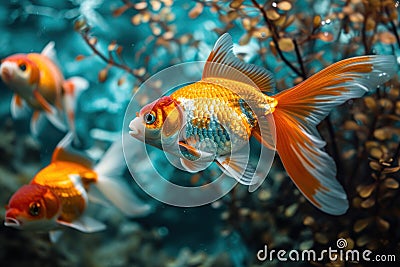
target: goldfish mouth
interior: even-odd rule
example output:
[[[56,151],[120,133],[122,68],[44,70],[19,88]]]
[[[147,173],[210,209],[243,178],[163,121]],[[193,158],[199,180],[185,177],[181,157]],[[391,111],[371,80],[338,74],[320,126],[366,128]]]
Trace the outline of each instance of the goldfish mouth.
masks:
[[[6,82],[11,80],[12,78],[12,74],[8,69],[4,68],[1,71],[1,76],[4,81],[6,81]]]
[[[6,217],[5,220],[4,225],[8,227],[17,227],[21,226],[21,222],[14,218],[10,217]]]
[[[129,125],[129,129],[130,127],[131,131],[129,131],[129,133],[132,137],[136,137],[136,138],[140,136],[141,135],[141,131],[138,128],[139,125],[136,124],[138,124],[137,122],[137,118],[133,120],[132,120]]]
[[[129,133],[132,137],[136,137],[136,136],[140,135],[140,131],[136,129],[132,129],[134,130],[129,131]]]

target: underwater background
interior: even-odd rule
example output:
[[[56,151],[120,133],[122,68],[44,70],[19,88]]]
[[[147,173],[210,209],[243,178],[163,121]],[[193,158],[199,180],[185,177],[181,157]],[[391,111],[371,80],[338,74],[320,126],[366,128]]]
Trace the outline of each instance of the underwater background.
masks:
[[[331,216],[316,209],[303,197],[287,175],[277,156],[267,179],[257,191],[250,194],[245,186],[238,185],[227,195],[212,204],[194,208],[180,208],[161,203],[147,195],[134,181],[127,170],[125,176],[136,195],[153,207],[153,212],[142,218],[126,218],[118,210],[98,205],[91,206],[88,212],[108,226],[105,231],[88,235],[68,228],[56,243],[51,243],[47,234],[18,230],[0,225],[0,266],[222,266],[398,266],[400,259],[400,80],[396,77],[359,99],[351,100],[337,108],[317,127],[327,144],[326,150],[335,160],[338,170],[337,177],[345,189],[351,206],[345,215]],[[82,76],[90,82],[90,87],[79,96],[76,111],[76,127],[82,150],[103,151],[121,134],[125,111],[132,97],[142,83],[158,71],[177,63],[206,59],[217,38],[227,31],[232,35],[237,55],[247,62],[266,67],[275,75],[277,92],[292,87],[323,68],[348,57],[372,54],[395,55],[400,63],[399,1],[361,0],[215,1],[211,0],[185,1],[74,0],[64,1],[40,0],[0,0],[0,59],[16,53],[40,52],[51,40],[55,42],[59,64],[65,77]],[[54,148],[65,134],[50,124],[36,136],[30,135],[29,120],[13,120],[10,113],[11,90],[0,80],[0,189],[1,215],[11,195],[21,186],[28,183],[37,172],[49,163]],[[330,247],[337,249],[337,239],[347,240],[346,249],[371,250],[374,255],[394,255],[398,263],[353,262],[325,259],[321,261],[280,262],[276,259],[263,261],[257,259],[257,252],[268,245],[268,249],[309,250],[321,251]],[[214,169],[195,175],[181,172],[165,162],[162,150],[152,150],[156,167],[172,179],[188,181],[193,184],[201,184]]]

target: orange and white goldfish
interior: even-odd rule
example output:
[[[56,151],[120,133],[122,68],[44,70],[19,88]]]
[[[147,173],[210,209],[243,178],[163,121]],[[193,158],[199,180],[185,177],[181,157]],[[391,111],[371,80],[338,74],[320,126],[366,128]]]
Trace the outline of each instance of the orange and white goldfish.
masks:
[[[276,150],[289,176],[307,199],[318,208],[327,213],[337,215],[345,213],[348,208],[348,201],[344,189],[336,179],[336,169],[335,162],[323,149],[326,143],[321,139],[316,127],[329,113],[333,108],[352,98],[360,97],[366,92],[387,81],[395,74],[397,67],[395,56],[376,55],[355,57],[340,61],[322,70],[296,86],[269,97],[266,92],[270,93],[275,86],[272,74],[264,68],[243,62],[234,55],[232,39],[229,34],[224,34],[217,41],[205,64],[201,80],[178,89],[168,96],[158,99],[142,108],[129,125],[131,136],[179,157],[182,165],[187,171],[194,172],[204,169],[211,157],[224,172],[244,185],[251,185],[253,180],[259,173],[250,165],[246,156],[241,157],[242,148],[252,136],[267,148]],[[273,138],[260,134],[264,126],[260,118],[271,116],[272,113],[276,134]],[[248,82],[237,74],[246,75],[252,82]],[[202,155],[206,155],[215,149],[213,154],[203,160]],[[257,177],[260,181],[266,177]],[[207,139],[213,142],[203,142]]]
[[[52,234],[57,232],[61,225],[69,227],[88,233],[104,230],[105,225],[85,214],[90,200],[97,201],[104,204],[112,204],[128,216],[143,216],[149,213],[151,209],[150,205],[144,203],[138,199],[120,177],[126,168],[120,140],[115,142],[108,150],[98,164],[93,169],[91,160],[69,146],[74,136],[70,132],[59,144],[53,154],[51,163],[46,167],[37,173],[30,183],[21,187],[11,198],[6,208],[5,225],[16,228],[40,231],[48,231]],[[91,193],[90,186],[94,186],[98,189],[96,194]]]
[[[63,131],[69,130],[75,133],[74,114],[75,112],[76,98],[79,92],[88,88],[88,83],[83,77],[75,77],[65,80],[61,71],[57,65],[56,52],[54,48],[54,42],[50,42],[41,53],[15,54],[3,59],[0,66],[0,76],[4,83],[15,93],[11,103],[11,113],[14,118],[20,118],[26,115],[28,107],[34,110],[31,122],[31,130],[34,135],[38,134],[42,111],[47,118],[54,126]],[[65,123],[65,115],[67,116],[68,126]]]

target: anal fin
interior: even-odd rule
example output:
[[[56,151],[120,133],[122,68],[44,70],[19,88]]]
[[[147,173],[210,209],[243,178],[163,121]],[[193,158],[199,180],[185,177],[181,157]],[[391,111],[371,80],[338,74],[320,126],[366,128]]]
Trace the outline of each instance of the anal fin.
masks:
[[[67,118],[68,124],[70,131],[74,133],[75,138],[74,143],[79,145],[79,141],[77,137],[76,131],[75,120],[76,106],[77,100],[81,92],[85,90],[89,87],[89,82],[85,79],[81,77],[71,77],[63,83],[62,88],[63,86],[63,104]]]
[[[214,162],[213,161],[201,160],[202,159],[195,160],[191,160],[183,158],[180,158],[181,163],[185,170],[192,173],[196,173],[205,169],[210,165]]]
[[[44,111],[48,120],[57,128],[62,131],[66,131],[68,129],[67,128],[62,119],[59,113],[56,108],[49,103],[48,102],[39,92],[36,88],[33,92],[34,97],[38,102]]]
[[[57,220],[57,223],[80,231],[86,233],[91,233],[101,231],[106,229],[106,226],[102,223],[90,217],[86,216],[81,216],[79,219],[72,222],[66,222],[61,220]]]
[[[44,117],[42,113],[38,111],[35,111],[32,116],[31,120],[30,125],[31,132],[33,136],[37,137],[42,129],[45,127],[44,124]]]
[[[25,117],[29,114],[29,110],[30,110],[26,103],[19,95],[15,94],[14,93],[11,103],[10,108],[11,114],[14,119],[20,119]]]
[[[245,146],[245,147],[239,150],[234,152],[230,155],[226,155],[220,156],[216,158],[217,163],[223,172],[229,176],[234,178],[240,183],[244,185],[250,185],[255,184],[258,180],[257,181],[254,179],[256,171],[254,167],[250,163],[249,165],[250,157],[249,159],[250,154],[247,149],[249,147]]]

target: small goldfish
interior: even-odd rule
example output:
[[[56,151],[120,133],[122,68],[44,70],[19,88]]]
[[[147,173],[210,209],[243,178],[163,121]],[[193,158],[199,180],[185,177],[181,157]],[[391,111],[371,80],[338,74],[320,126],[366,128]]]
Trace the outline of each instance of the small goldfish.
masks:
[[[66,113],[70,131],[75,132],[74,116],[75,110],[75,100],[79,92],[88,88],[88,82],[83,78],[79,77],[75,77],[65,80],[61,71],[57,64],[55,46],[54,42],[50,42],[43,50],[40,54],[36,53],[20,54],[11,55],[1,61],[0,70],[0,76],[4,83],[15,93],[11,103],[11,113],[14,118],[21,118],[27,113],[28,107],[34,110],[31,122],[31,130],[34,135],[38,134],[42,111],[52,124],[62,131],[66,131],[67,127],[64,122],[64,117]]]
[[[60,225],[70,227],[88,233],[104,230],[105,225],[85,214],[90,199],[106,204],[110,202],[128,216],[142,216],[148,214],[151,209],[149,205],[145,204],[130,191],[128,185],[117,177],[123,174],[126,167],[122,150],[122,143],[116,140],[97,165],[93,169],[91,161],[80,152],[75,150],[69,145],[73,139],[73,134],[69,133],[59,144],[55,150],[50,164],[35,175],[30,184],[22,186],[11,198],[6,208],[5,225],[16,228],[50,232],[52,241],[52,233],[57,237]],[[102,194],[91,194],[90,187],[95,186]]]
[[[264,68],[243,62],[233,54],[233,44],[230,35],[226,33],[218,39],[205,64],[201,80],[178,89],[168,96],[164,96],[143,107],[129,125],[131,136],[179,157],[182,165],[188,172],[197,172],[208,166],[210,159],[214,159],[223,172],[245,185],[249,185],[266,177],[259,177],[254,167],[249,164],[247,155],[241,150],[252,136],[267,148],[276,150],[289,176],[307,199],[318,208],[327,213],[337,215],[345,213],[348,208],[348,201],[344,189],[336,179],[336,171],[335,162],[323,149],[326,143],[321,139],[316,127],[329,113],[333,108],[352,98],[360,97],[366,92],[387,81],[395,74],[397,67],[394,56],[375,55],[355,57],[340,61],[320,71],[298,85],[272,96],[267,96],[275,87],[273,75]],[[275,132],[268,130],[273,127],[258,122],[271,116],[273,117]],[[272,135],[268,136],[260,134],[265,127]],[[250,80],[243,79],[238,73],[246,76]]]

